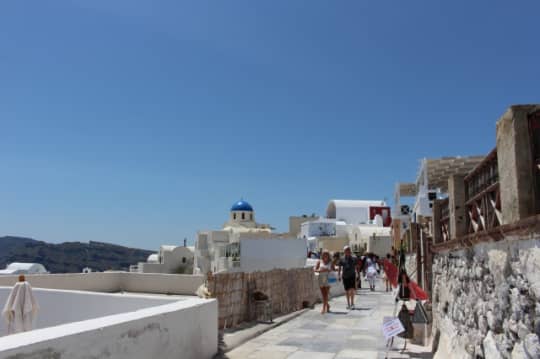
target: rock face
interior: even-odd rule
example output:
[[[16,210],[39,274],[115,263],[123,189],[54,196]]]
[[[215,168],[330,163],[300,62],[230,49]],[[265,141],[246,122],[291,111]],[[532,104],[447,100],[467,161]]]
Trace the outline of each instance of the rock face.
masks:
[[[507,238],[499,242],[479,244],[471,248],[435,256],[433,266],[433,306],[434,326],[451,346],[453,352],[467,353],[466,358],[540,358],[540,239]]]

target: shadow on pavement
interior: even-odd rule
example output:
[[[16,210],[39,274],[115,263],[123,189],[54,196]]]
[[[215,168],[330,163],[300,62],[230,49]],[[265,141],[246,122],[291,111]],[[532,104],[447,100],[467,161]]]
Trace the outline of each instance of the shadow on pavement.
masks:
[[[433,358],[433,354],[431,353],[421,353],[411,352],[407,350],[403,351],[405,352],[398,351],[402,355],[408,355],[409,358],[414,359],[431,359]]]

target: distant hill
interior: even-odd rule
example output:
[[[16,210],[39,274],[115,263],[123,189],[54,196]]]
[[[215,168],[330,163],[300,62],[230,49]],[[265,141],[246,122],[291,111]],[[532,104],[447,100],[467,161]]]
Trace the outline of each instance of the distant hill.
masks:
[[[84,267],[89,267],[96,271],[113,270],[128,270],[129,266],[138,262],[145,261],[152,251],[125,247],[112,244],[92,241],[88,243],[74,242],[68,242],[57,244],[53,244],[22,237],[5,236],[0,238],[0,269],[4,268],[11,262],[30,262],[41,263],[52,273],[80,273]]]

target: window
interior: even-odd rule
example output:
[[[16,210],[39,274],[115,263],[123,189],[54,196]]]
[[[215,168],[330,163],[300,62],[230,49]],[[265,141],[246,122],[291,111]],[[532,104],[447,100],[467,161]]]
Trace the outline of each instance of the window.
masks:
[[[184,263],[185,264],[187,260],[186,261],[186,257],[183,257],[182,259],[182,263]]]
[[[250,214],[250,220],[253,220],[253,214]]]
[[[233,219],[236,220],[236,213],[233,213]]]
[[[242,220],[245,220],[245,214],[246,213],[242,212]]]

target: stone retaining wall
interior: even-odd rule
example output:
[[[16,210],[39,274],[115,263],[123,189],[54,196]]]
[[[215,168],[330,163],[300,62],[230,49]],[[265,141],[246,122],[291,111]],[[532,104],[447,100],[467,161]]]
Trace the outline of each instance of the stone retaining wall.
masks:
[[[502,241],[477,244],[474,247],[435,255],[433,266],[433,299],[434,333],[438,332],[440,336],[436,358],[488,358],[492,359],[507,358],[540,358],[540,235],[506,237]]]
[[[272,301],[272,308],[274,315],[287,314],[302,309],[306,304],[311,305],[317,301],[319,289],[315,285],[313,268],[303,268],[287,270],[274,270],[265,272],[239,273],[224,273],[216,274],[208,279],[208,287],[213,297],[218,298],[219,312],[219,329],[234,327],[243,322],[256,320],[254,303],[251,297],[255,291],[260,291],[267,295]]]

